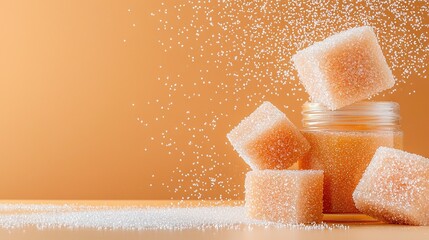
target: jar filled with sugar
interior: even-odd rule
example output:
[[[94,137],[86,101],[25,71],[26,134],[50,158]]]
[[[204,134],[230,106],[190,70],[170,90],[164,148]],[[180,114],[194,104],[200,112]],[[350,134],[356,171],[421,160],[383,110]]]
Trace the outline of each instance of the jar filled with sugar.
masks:
[[[299,163],[300,169],[316,169],[324,171],[324,213],[358,213],[353,201],[352,196],[354,190],[371,160],[377,148],[381,146],[402,149],[403,141],[403,135],[400,126],[399,104],[394,102],[379,102],[363,101],[332,111],[318,103],[305,103],[302,110],[303,120],[303,127],[302,132],[311,145],[310,151]]]

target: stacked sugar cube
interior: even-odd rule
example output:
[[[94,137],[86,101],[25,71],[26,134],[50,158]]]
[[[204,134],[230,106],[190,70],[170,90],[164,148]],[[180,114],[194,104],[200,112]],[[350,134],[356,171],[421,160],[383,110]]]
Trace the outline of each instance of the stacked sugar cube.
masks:
[[[245,199],[248,213],[252,218],[285,223],[308,223],[321,221],[323,204],[323,170],[285,170],[294,163],[304,158],[310,147],[309,142],[281,111],[269,102],[264,102],[259,108],[234,128],[227,136],[234,148],[252,169],[246,176],[245,185],[246,192]],[[301,51],[292,57],[300,79],[312,101],[320,103],[332,111],[369,97],[394,86],[395,80],[387,64],[372,27],[359,27],[336,34]],[[357,208],[362,212],[384,221],[417,225],[429,225],[429,159],[397,150],[382,147],[378,149],[353,194],[353,199]]]
[[[239,123],[240,124],[227,134],[227,137],[235,149],[248,165],[254,170],[261,169],[286,169],[303,157],[306,152],[310,149],[309,143],[300,132],[290,121],[285,114],[269,102],[264,102],[251,114]]]
[[[252,113],[238,124],[227,136],[234,148],[244,160],[252,169],[246,176],[245,186],[246,190],[246,208],[250,216],[257,219],[287,223],[303,223],[320,222],[322,218],[323,198],[323,171],[309,170],[285,170],[293,164],[304,157],[310,148],[308,142],[293,123],[287,118],[285,114],[269,102],[265,102]]]
[[[346,106],[369,97],[394,86],[395,80],[390,69],[387,64],[372,27],[366,26],[348,30],[334,35],[305,49],[300,51],[293,56],[292,60],[298,72],[299,78],[313,102],[318,102],[333,110]]]
[[[246,191],[245,204],[249,215],[253,218],[290,224],[319,222],[322,220],[323,196],[323,171],[319,170],[262,170],[258,171],[251,171],[247,173],[245,183]]]

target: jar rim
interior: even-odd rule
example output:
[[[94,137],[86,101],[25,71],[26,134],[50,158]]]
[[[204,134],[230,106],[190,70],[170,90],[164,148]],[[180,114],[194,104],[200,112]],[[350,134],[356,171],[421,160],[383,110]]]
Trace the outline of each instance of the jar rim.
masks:
[[[337,110],[330,110],[320,103],[316,103],[306,102],[302,107],[302,123],[305,130],[324,130],[347,131],[400,131],[400,125],[399,104],[392,101],[363,101],[346,106]]]
[[[400,106],[397,102],[391,101],[361,101],[356,103],[340,108],[336,110],[330,110],[322,104],[321,103],[307,102],[304,103],[302,109],[303,107],[303,112],[310,110],[316,110],[331,111],[332,113],[339,112],[347,110],[374,107],[395,108],[399,108]]]

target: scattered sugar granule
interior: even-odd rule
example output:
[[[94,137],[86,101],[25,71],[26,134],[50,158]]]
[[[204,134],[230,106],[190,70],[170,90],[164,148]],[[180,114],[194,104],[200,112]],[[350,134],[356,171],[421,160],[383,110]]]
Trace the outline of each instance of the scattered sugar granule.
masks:
[[[245,204],[248,215],[253,218],[263,220],[285,223],[304,223],[319,222],[322,220],[323,198],[323,171],[319,170],[256,170],[247,173],[245,183]]]
[[[360,26],[373,26],[388,64],[396,78],[396,86],[381,94],[400,96],[404,94],[401,89],[404,85],[415,91],[415,83],[427,80],[429,60],[428,56],[429,28],[427,21],[429,14],[427,0],[408,1],[404,0],[352,1],[272,1],[250,0],[218,1],[206,0],[186,0],[182,1],[159,1],[158,6],[131,12],[134,17],[144,14],[151,16],[146,25],[159,31],[154,37],[161,57],[153,59],[146,69],[155,75],[149,80],[152,87],[139,89],[142,99],[132,99],[139,107],[131,108],[136,116],[145,119],[143,123],[137,121],[148,140],[141,144],[147,151],[142,159],[150,159],[155,153],[170,163],[161,170],[172,174],[157,175],[156,182],[167,182],[162,187],[166,194],[175,199],[241,199],[243,195],[243,177],[239,158],[225,146],[225,135],[231,127],[233,114],[255,108],[268,99],[272,101],[289,105],[286,113],[298,112],[300,102],[305,102],[307,97],[292,65],[291,56],[298,51],[341,31]],[[129,18],[126,27],[135,22],[135,18]],[[238,167],[241,171],[231,171],[231,164]],[[131,36],[123,36],[128,40],[125,46],[132,41]],[[213,186],[211,178],[218,180]],[[199,165],[192,165],[197,159]]]
[[[297,52],[292,59],[297,70],[299,78],[313,102],[321,103],[330,109],[334,110],[364,99],[394,86],[395,80],[377,41],[377,37],[372,28],[368,26],[353,28],[336,34],[312,45],[307,48]]]
[[[272,228],[281,228],[305,230],[321,230],[348,229],[348,226],[337,224],[329,224],[325,223],[315,224],[283,224],[251,219],[246,216],[245,208],[241,206],[185,207],[149,207],[145,208],[141,207],[124,207],[118,208],[103,206],[56,205],[16,204],[0,204],[0,228],[5,229],[14,229],[30,227],[35,227],[40,230],[57,228],[78,229],[117,230],[173,230],[177,231],[189,229],[196,229],[200,230],[209,229],[239,229],[253,227]]]
[[[356,206],[360,211],[368,215],[383,221],[391,223],[415,225],[429,225],[429,159],[423,157],[418,155],[391,148],[380,147],[376,152],[372,160],[355,190],[353,196]]]
[[[284,113],[267,101],[261,105],[251,114],[239,123],[227,136],[234,148],[245,161],[253,169],[285,169],[289,167],[304,156],[308,151],[310,147],[308,142],[296,127],[289,120]]]

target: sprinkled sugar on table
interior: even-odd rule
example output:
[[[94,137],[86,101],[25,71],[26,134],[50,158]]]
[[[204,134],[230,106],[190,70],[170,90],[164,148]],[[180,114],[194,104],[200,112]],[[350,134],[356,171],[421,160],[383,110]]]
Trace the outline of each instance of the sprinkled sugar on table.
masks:
[[[364,215],[338,215],[332,214],[324,215],[323,222],[319,224],[309,225],[288,225],[252,220],[247,218],[241,201],[216,202],[211,201],[0,201],[0,239],[7,239],[201,239],[255,239],[259,238],[270,239],[329,239],[333,238],[344,239],[375,239],[379,236],[383,236],[387,239],[429,239],[429,227],[385,224]]]

